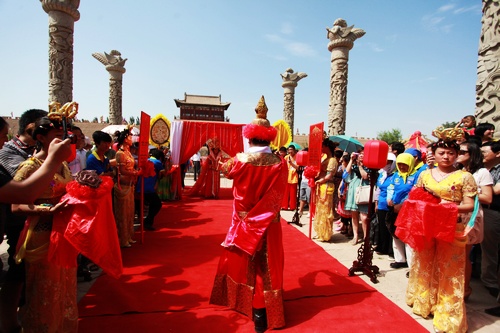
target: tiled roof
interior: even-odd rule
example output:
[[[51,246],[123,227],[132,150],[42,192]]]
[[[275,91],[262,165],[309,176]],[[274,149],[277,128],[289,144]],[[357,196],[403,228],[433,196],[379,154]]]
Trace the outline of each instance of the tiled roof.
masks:
[[[230,103],[222,103],[221,100],[221,95],[217,96],[211,96],[195,95],[185,94],[185,96],[184,100],[174,99],[175,103],[176,103],[177,107],[179,107],[183,104],[188,104],[207,105],[224,106],[226,110],[230,105]]]

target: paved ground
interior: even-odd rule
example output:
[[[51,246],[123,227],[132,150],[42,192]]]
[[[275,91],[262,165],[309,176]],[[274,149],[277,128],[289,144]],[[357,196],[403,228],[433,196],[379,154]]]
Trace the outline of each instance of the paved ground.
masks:
[[[392,261],[388,256],[378,255],[374,254],[373,265],[379,266],[380,272],[378,279],[379,283],[373,284],[366,275],[360,275],[360,277],[379,291],[401,308],[408,313],[417,321],[431,332],[433,332],[431,319],[426,319],[413,315],[410,308],[404,303],[404,296],[407,284],[406,273],[409,269],[393,269],[389,266]],[[479,280],[473,279],[471,282],[473,292],[467,303],[467,315],[469,327],[469,332],[490,333],[495,333],[500,332],[500,318],[493,317],[484,313],[484,309],[496,306],[497,304],[494,298],[488,294],[487,290],[482,286]],[[311,240],[319,245],[329,254],[336,259],[346,267],[346,273],[352,265],[353,261],[357,259],[357,252],[360,245],[353,246],[345,236],[339,233],[335,233],[330,244]],[[91,282],[79,281],[78,286],[79,299],[84,295],[101,272],[97,271],[92,273],[94,278]],[[305,234],[309,236],[309,216],[304,215],[301,219],[302,227],[292,224],[289,225],[296,228]],[[286,221],[291,222],[295,212],[287,211],[283,211],[282,216]],[[6,257],[5,251],[7,247],[4,241],[0,246],[0,254],[5,263]],[[231,187],[231,181],[221,178],[221,187]],[[186,180],[186,186],[191,186],[194,182],[188,173]]]
[[[408,279],[406,277],[406,272],[410,269],[394,269],[389,266],[393,260],[387,256],[374,254],[373,265],[379,266],[380,272],[378,276],[378,283],[374,284],[370,280],[366,275],[360,275],[361,278],[380,292],[409,314],[417,321],[431,332],[433,332],[432,319],[424,319],[411,313],[411,308],[406,305],[404,297]],[[500,332],[500,318],[493,317],[485,314],[483,309],[497,306],[495,298],[490,295],[478,279],[472,279],[471,284],[473,290],[472,294],[466,304],[469,332],[492,333]],[[331,243],[325,243],[313,240],[329,254],[336,259],[346,267],[346,273],[352,265],[353,261],[357,259],[357,254],[360,244],[354,246],[350,244],[345,236],[339,233],[335,233]],[[309,216],[303,216],[301,219],[302,227],[291,224],[289,224],[309,236]],[[282,215],[285,220],[291,222],[295,212],[283,211]]]

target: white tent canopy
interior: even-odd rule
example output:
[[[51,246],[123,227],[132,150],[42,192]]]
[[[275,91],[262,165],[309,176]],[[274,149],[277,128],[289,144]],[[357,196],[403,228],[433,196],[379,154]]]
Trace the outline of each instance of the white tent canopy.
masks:
[[[102,131],[111,135],[115,135],[113,134],[117,131],[121,131],[125,130],[128,125],[110,125],[108,126],[107,126],[100,131]],[[132,127],[131,132],[132,135],[139,135],[140,133],[140,129],[134,126],[135,127]]]

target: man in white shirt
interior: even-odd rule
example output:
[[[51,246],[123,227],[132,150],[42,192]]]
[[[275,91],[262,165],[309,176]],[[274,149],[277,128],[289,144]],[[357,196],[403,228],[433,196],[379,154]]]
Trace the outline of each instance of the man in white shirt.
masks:
[[[80,171],[86,169],[86,155],[87,151],[84,149],[85,145],[85,137],[82,132],[81,129],[75,126],[71,126],[71,131],[76,139],[76,155],[74,159],[68,163],[68,166],[73,176],[74,176]]]
[[[201,160],[200,153],[198,152],[191,157],[191,160],[193,163],[194,181],[196,181],[198,176],[200,172],[200,158]]]

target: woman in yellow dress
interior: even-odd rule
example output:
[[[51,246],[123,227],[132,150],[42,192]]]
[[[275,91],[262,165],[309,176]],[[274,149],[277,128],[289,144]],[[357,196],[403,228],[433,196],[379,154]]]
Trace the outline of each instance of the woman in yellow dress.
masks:
[[[25,205],[12,205],[12,211],[28,216],[23,232],[19,240],[16,261],[24,260],[26,267],[26,304],[20,309],[23,332],[77,332],[78,324],[76,267],[64,267],[56,265],[48,260],[48,254],[54,214],[67,207],[66,201],[58,202],[65,193],[66,184],[72,180],[72,175],[65,161],[60,166],[49,186],[33,204]],[[63,131],[60,123],[51,121],[48,117],[43,117],[35,123],[33,138],[37,139],[38,152],[20,165],[14,177],[14,181],[22,181],[28,178],[41,167],[47,157],[48,149],[51,141],[55,138],[62,139]]]
[[[422,171],[416,186],[423,188],[441,200],[439,206],[444,205],[448,206],[449,215],[457,216],[457,220],[452,220],[451,233],[455,228],[455,236],[453,242],[447,242],[436,238],[427,238],[422,249],[416,250],[410,272],[406,298],[407,305],[414,307],[412,312],[425,318],[432,314],[435,332],[467,332],[467,325],[464,298],[465,251],[466,239],[464,235],[465,225],[468,221],[464,221],[461,215],[472,211],[474,207],[474,198],[477,193],[476,183],[472,175],[468,171],[456,170],[455,165],[460,147],[455,141],[458,137],[453,129],[441,131],[437,130],[432,133],[440,139],[431,146],[438,167]],[[445,221],[446,217],[433,219],[427,222],[424,217],[424,226],[435,228],[438,232],[446,229]]]
[[[132,137],[129,128],[119,133],[118,140],[118,150],[115,157],[116,161],[117,177],[114,188],[114,213],[118,231],[119,242],[121,247],[131,247],[131,244],[137,242],[133,239],[134,231],[134,222],[135,208],[134,200],[135,184],[140,171],[135,169],[135,160],[129,151],[132,144]]]
[[[336,158],[333,156],[335,148],[335,144],[330,139],[324,139],[322,145],[322,150],[323,154],[320,172],[315,182],[316,184],[316,212],[314,220],[314,229],[316,233],[316,237],[323,242],[329,242],[333,234],[333,225],[334,216],[333,197],[335,189],[333,181],[338,165]]]

